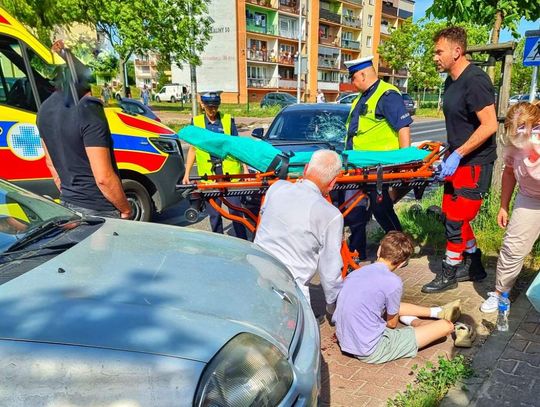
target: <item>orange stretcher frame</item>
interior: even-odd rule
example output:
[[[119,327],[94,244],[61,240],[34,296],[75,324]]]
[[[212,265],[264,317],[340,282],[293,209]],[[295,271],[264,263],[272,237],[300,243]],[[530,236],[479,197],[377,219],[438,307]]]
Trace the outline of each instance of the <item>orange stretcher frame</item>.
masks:
[[[428,150],[429,154],[422,160],[403,164],[360,168],[344,169],[338,176],[334,190],[358,190],[355,194],[339,206],[344,218],[366,197],[366,186],[382,191],[382,185],[414,189],[420,196],[427,185],[435,181],[435,163],[439,161],[448,147],[442,143],[434,142],[425,142],[417,148]],[[232,221],[241,223],[254,234],[260,220],[251,210],[233,205],[227,200],[227,196],[246,196],[261,195],[261,207],[264,201],[264,192],[274,183],[280,180],[274,171],[263,173],[213,175],[202,177],[197,177],[195,183],[188,185],[179,185],[178,188],[184,190],[183,194],[193,202],[205,201],[215,209],[222,216]],[[350,251],[345,238],[342,243],[341,254],[343,261],[342,276],[346,276],[349,270],[360,268],[355,259],[359,253]],[[242,213],[244,217],[231,214],[219,204],[218,200],[222,202],[224,206]],[[295,182],[302,177],[286,177],[288,181]],[[199,213],[195,212],[195,217],[186,214],[186,218],[196,218]],[[190,207],[188,210],[198,210]]]

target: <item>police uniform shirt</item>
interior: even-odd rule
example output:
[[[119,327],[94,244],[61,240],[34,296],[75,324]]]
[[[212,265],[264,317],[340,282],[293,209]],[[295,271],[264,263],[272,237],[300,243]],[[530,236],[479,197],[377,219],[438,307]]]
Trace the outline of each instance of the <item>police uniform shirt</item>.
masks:
[[[381,119],[386,119],[392,128],[397,131],[412,124],[413,120],[405,107],[402,96],[396,92],[391,91],[382,95],[377,105],[375,113],[376,118]],[[380,78],[365,92],[361,96],[352,113],[348,131],[347,145],[346,149],[352,149],[353,137],[357,134],[361,109],[365,109],[366,102],[375,91],[380,81]]]
[[[210,121],[206,115],[207,114],[204,114],[205,126],[206,129],[216,133],[224,134],[223,126],[221,120],[221,114],[222,113],[218,112],[214,123],[210,122]],[[231,118],[231,135],[234,136],[238,136],[238,132],[237,128],[235,124],[234,118]],[[191,125],[193,125],[193,118],[191,121]]]

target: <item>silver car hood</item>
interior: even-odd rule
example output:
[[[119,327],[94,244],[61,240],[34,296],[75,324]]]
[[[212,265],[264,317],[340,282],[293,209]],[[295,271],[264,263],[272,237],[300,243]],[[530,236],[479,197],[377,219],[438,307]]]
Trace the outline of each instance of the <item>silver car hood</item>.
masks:
[[[230,339],[240,332],[251,332],[271,341],[286,355],[295,330],[299,305],[294,281],[281,264],[251,244],[238,239],[179,227],[107,219],[102,227],[80,243],[51,260],[0,286],[0,338],[106,348],[171,356],[206,362]]]

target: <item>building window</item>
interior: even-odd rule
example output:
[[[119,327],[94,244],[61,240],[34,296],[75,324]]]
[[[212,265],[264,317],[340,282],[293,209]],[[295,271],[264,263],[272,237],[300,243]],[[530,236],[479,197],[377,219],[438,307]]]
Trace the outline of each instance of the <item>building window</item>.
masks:
[[[372,15],[368,15],[368,26],[371,27],[373,26],[373,17]]]
[[[329,38],[330,34],[330,27],[325,25],[320,24],[319,29],[320,38],[325,38],[325,39]]]
[[[367,36],[366,42],[366,46],[368,47],[372,47],[372,38],[371,36]]]

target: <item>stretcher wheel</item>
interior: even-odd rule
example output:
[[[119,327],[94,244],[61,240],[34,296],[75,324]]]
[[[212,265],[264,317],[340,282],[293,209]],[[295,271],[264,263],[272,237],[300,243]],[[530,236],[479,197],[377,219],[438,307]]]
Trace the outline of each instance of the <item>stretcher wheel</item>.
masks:
[[[189,208],[184,212],[184,216],[186,220],[190,223],[194,223],[198,220],[199,216],[199,211],[193,208]]]

